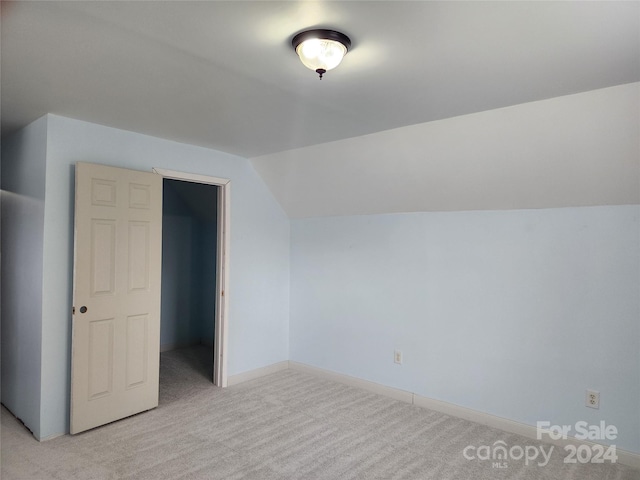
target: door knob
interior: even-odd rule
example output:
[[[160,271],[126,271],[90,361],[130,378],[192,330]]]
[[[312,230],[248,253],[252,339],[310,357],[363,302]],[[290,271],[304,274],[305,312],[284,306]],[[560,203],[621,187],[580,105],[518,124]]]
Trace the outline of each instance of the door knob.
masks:
[[[82,306],[81,308],[80,306],[80,313],[86,313],[88,309],[87,308],[86,306]]]

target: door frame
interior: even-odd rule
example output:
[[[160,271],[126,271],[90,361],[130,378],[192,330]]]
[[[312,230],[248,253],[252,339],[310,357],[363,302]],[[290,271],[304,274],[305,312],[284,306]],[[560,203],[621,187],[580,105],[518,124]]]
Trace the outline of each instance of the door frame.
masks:
[[[230,219],[231,180],[229,179],[176,171],[153,167],[152,172],[160,175],[164,178],[203,184],[213,185],[219,187],[217,207],[217,252],[216,275],[216,303],[214,341],[214,350],[216,357],[214,363],[214,375],[213,384],[220,387],[227,387],[227,364],[229,293],[229,273]]]

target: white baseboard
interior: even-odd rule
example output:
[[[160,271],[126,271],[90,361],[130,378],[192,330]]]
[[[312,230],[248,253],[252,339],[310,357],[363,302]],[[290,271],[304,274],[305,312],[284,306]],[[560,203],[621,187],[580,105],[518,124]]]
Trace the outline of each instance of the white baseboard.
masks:
[[[407,403],[413,403],[413,393],[390,387],[354,377],[327,370],[292,361],[289,361],[289,368],[300,372],[307,373],[341,383],[361,388],[365,390],[398,400]]]
[[[238,374],[228,376],[227,383],[228,386],[236,385],[284,370],[289,369],[289,361],[284,361],[270,365]]]
[[[402,390],[339,373],[292,361],[289,361],[289,368],[295,370],[359,388],[404,402],[413,404],[419,407],[430,409],[452,416],[460,418],[518,435],[531,439],[537,439],[537,430],[535,426],[525,424],[505,418],[438,400],[433,399]],[[616,448],[617,462],[640,470],[640,454],[627,451]],[[569,437],[565,439],[554,440],[543,434],[541,441],[563,447],[570,444],[577,446],[582,445],[594,446],[594,442]]]
[[[66,433],[56,433],[58,434],[54,434],[44,437],[40,438],[34,435],[34,439],[35,438],[40,442],[47,442],[56,438],[58,438],[66,435]]]
[[[531,438],[535,438],[536,431],[535,427],[508,419],[446,402],[414,394],[414,404],[417,406],[437,411],[455,417],[464,419],[509,432]],[[533,437],[531,437],[531,429],[533,429]]]

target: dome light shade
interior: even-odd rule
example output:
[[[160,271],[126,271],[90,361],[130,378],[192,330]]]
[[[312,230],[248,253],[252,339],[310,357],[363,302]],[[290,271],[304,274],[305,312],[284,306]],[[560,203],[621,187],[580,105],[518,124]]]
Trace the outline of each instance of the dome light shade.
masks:
[[[351,41],[347,36],[339,32],[331,30],[316,29],[312,30],[304,31],[294,36],[292,40],[292,45],[304,65],[308,68],[317,72],[322,80],[324,73],[338,66],[351,46]]]

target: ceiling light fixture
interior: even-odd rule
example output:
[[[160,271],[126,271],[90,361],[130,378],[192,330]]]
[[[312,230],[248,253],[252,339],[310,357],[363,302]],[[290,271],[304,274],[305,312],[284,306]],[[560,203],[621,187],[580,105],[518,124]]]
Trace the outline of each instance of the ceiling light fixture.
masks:
[[[317,29],[300,32],[292,38],[292,45],[304,65],[308,68],[317,71],[321,80],[325,72],[338,66],[345,55],[351,47],[351,40],[344,34],[333,30]]]

